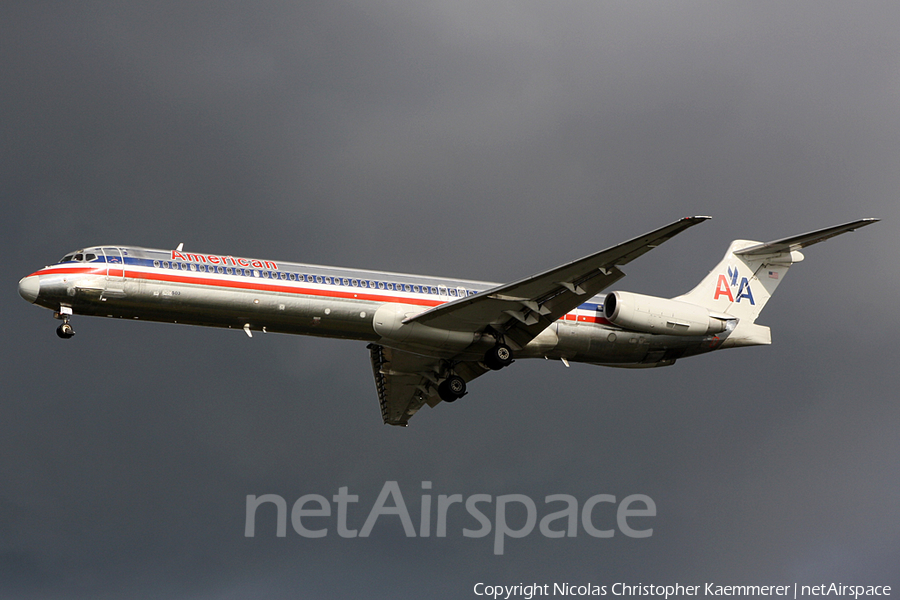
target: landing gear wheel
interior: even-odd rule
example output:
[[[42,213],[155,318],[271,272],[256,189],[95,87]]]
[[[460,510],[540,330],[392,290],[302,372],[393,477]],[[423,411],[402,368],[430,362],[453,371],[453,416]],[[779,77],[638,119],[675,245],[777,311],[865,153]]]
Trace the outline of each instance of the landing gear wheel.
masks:
[[[451,375],[438,385],[438,393],[442,400],[446,402],[453,402],[466,394],[466,383],[464,379],[457,375]]]
[[[75,334],[74,330],[70,324],[67,322],[62,324],[57,328],[56,332],[59,337],[63,339],[68,339],[74,336]]]
[[[484,362],[487,367],[492,370],[499,370],[510,365],[514,362],[511,349],[506,344],[499,344],[485,352]]]

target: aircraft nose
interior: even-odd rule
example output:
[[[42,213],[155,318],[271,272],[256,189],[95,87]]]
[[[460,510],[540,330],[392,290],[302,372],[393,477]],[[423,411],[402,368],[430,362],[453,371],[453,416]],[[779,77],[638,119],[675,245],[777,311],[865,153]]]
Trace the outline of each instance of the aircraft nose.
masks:
[[[34,303],[39,294],[40,288],[40,278],[36,275],[31,275],[21,279],[18,286],[19,294],[26,300],[31,303]]]

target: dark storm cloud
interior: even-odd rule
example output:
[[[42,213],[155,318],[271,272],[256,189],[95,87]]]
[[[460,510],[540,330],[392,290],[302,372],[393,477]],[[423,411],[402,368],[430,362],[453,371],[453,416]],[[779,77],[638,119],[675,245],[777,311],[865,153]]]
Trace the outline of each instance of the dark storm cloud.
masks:
[[[320,5],[219,3],[134,5],[7,3],[0,14],[0,169],[8,296],[0,445],[0,590],[12,597],[231,597],[464,596],[476,581],[761,583],[838,581],[900,585],[895,380],[891,348],[899,328],[893,306],[900,153],[900,13],[887,4],[555,3],[372,4],[339,2]],[[78,247],[107,242],[170,248],[182,241],[192,250],[503,281],[551,267],[689,214],[715,217],[628,266],[621,288],[670,296],[686,291],[716,263],[732,238],[772,239],[862,217],[882,217],[885,222],[809,249],[759,320],[773,329],[774,345],[687,360],[667,369],[632,372],[530,360],[477,380],[464,401],[420,412],[406,431],[382,426],[363,344],[269,336],[80,318],[72,342],[57,341],[49,313],[26,305],[13,291],[18,278]],[[334,495],[343,485],[362,498],[351,524],[358,529],[385,480],[398,480],[416,521],[423,480],[438,494],[528,494],[542,507],[547,494],[648,494],[659,506],[652,539],[546,539],[536,531],[494,557],[491,539],[465,539],[466,513],[451,515],[446,539],[406,539],[396,518],[385,518],[367,539],[274,537],[274,518],[261,513],[257,538],[243,538],[245,495],[275,493],[292,502],[304,494]]]

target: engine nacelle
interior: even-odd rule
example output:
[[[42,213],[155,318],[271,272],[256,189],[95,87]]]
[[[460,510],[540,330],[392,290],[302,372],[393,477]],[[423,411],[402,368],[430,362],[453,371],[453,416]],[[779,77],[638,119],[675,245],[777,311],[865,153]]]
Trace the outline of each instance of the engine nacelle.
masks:
[[[412,349],[419,349],[432,351],[436,349],[445,350],[461,350],[471,345],[475,340],[476,336],[475,332],[457,331],[435,328],[416,322],[403,324],[403,320],[423,311],[421,306],[397,304],[383,304],[375,313],[373,320],[373,326],[376,333],[386,339],[395,342],[394,346]]]
[[[713,334],[726,331],[729,321],[736,321],[735,317],[710,311],[704,307],[680,301],[626,292],[617,292],[608,293],[605,299],[603,309],[604,315],[609,322],[621,328],[645,333],[692,336]]]

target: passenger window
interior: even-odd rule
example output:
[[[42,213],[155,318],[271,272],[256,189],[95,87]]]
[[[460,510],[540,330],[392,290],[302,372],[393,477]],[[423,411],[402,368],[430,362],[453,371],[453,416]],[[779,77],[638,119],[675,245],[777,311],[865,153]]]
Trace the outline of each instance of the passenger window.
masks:
[[[220,274],[224,273],[224,269],[222,266],[218,266],[217,268],[217,272]]]
[[[155,268],[159,268],[160,266],[160,262],[159,260],[155,260],[154,259],[153,264]]]
[[[381,289],[385,289],[385,283],[383,282],[379,282],[378,284],[378,288]]]
[[[457,292],[456,290],[451,288],[449,291],[450,296],[455,297],[457,296]]]
[[[320,276],[316,276],[316,283],[320,283],[319,284],[323,283],[323,278]]]
[[[197,269],[197,265],[192,263],[191,262],[190,269],[192,271],[196,271]]]
[[[232,267],[227,267],[226,269],[226,273],[230,275],[233,274],[233,270]]]

